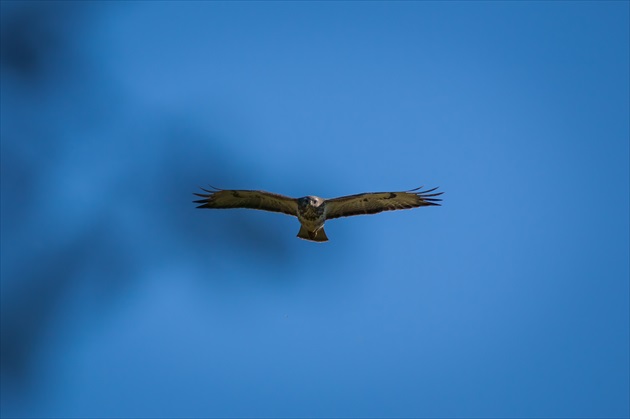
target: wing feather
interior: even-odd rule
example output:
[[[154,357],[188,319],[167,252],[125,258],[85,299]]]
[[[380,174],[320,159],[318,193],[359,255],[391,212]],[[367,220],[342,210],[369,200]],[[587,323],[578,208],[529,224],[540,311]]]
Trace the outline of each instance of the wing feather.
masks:
[[[439,206],[441,199],[435,197],[439,196],[444,192],[434,192],[438,188],[434,188],[424,191],[420,187],[404,192],[387,192],[365,193],[347,196],[326,200],[326,219],[331,219],[348,216],[359,215],[373,214],[385,211],[408,209],[424,206]]]
[[[298,207],[297,200],[283,195],[263,191],[245,190],[223,190],[212,187],[212,190],[201,188],[206,194],[193,193],[197,196],[203,198],[192,202],[200,204],[197,208],[221,209],[238,208],[244,208],[276,212],[284,213],[289,215],[296,216]]]

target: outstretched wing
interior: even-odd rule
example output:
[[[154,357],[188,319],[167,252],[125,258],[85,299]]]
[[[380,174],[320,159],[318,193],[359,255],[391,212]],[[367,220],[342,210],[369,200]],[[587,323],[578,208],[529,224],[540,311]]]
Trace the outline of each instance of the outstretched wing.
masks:
[[[435,198],[444,192],[437,192],[433,193],[437,188],[421,191],[421,187],[405,192],[388,192],[366,193],[347,196],[326,200],[326,219],[331,219],[348,216],[369,214],[373,214],[385,211],[408,209],[424,206],[439,206],[441,199]]]
[[[263,191],[241,190],[223,190],[212,187],[213,191],[200,188],[208,194],[201,194],[195,193],[193,194],[202,198],[193,202],[200,204],[197,208],[223,209],[236,208],[245,208],[284,213],[293,216],[297,216],[298,205],[296,199],[281,195]]]

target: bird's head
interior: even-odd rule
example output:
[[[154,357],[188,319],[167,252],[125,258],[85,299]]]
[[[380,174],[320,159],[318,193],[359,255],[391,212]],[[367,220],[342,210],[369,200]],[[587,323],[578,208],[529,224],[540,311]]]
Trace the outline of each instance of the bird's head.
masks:
[[[307,196],[298,199],[298,205],[303,208],[308,207],[318,207],[323,201],[323,199],[315,196]]]

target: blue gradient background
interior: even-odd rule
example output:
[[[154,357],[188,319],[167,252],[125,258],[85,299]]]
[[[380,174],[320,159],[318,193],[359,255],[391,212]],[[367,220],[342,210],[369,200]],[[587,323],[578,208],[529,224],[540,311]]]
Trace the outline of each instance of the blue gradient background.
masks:
[[[1,176],[1,408],[3,417],[629,417],[629,2],[580,2],[152,3],[2,3]],[[209,183],[224,188],[263,189],[294,196],[315,195],[330,197],[361,192],[441,186],[444,206],[327,222],[328,244],[315,244],[296,239],[298,220],[278,214],[243,210],[211,211],[194,209],[192,192]]]

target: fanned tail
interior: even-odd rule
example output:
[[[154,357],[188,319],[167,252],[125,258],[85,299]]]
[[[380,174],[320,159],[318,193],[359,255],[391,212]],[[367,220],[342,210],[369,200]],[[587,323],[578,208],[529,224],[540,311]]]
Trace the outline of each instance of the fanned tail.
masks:
[[[309,231],[303,226],[301,226],[299,231],[297,237],[305,240],[317,242],[325,242],[329,240],[325,232],[323,227],[318,230],[314,232]]]

